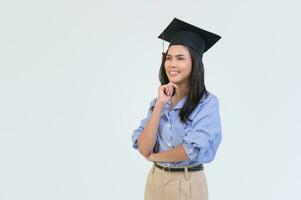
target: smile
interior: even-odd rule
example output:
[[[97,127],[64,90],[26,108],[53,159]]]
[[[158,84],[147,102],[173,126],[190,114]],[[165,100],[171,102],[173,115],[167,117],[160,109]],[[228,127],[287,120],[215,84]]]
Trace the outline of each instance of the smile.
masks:
[[[176,71],[169,71],[169,74],[172,75],[176,75],[180,72]]]

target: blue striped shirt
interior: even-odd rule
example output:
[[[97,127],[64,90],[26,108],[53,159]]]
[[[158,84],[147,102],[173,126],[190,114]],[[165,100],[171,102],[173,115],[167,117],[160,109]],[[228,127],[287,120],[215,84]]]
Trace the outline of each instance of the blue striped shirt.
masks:
[[[165,166],[176,167],[189,165],[194,166],[203,163],[210,163],[214,158],[222,138],[221,120],[220,119],[218,98],[209,91],[206,99],[204,94],[200,101],[189,117],[190,121],[186,124],[180,121],[179,114],[180,109],[182,108],[186,100],[187,96],[183,97],[173,108],[169,100],[164,106],[162,111],[157,133],[157,140],[154,148],[154,152],[166,151],[182,144],[189,158],[188,160],[177,162],[162,162],[157,164]],[[139,127],[134,130],[132,136],[133,148],[138,149],[137,140],[147,123],[151,115],[151,108],[155,105],[157,97],[151,101],[146,117],[141,120]]]

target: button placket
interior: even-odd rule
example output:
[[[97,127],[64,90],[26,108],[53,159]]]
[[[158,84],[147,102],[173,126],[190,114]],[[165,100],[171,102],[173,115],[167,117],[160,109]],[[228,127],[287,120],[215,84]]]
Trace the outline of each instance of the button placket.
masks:
[[[172,114],[171,116],[169,112],[168,123],[167,127],[169,128],[170,136],[170,142],[167,144],[170,149],[172,146]]]

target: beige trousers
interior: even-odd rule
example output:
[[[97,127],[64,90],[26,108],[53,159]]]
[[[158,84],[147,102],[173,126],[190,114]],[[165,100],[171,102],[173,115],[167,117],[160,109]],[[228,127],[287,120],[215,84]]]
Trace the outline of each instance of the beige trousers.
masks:
[[[208,195],[207,182],[204,170],[192,172],[188,172],[187,167],[185,172],[174,172],[164,171],[158,168],[153,165],[148,174],[146,183],[145,187],[144,200],[208,200]]]

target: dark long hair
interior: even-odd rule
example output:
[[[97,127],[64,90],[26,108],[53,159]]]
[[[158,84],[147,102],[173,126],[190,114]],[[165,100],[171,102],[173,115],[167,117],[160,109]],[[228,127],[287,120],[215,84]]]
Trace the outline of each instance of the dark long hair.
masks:
[[[188,79],[189,85],[189,90],[186,101],[179,113],[180,118],[181,122],[186,123],[188,119],[190,122],[189,115],[191,114],[198,104],[203,95],[208,95],[208,91],[206,90],[204,78],[204,66],[202,60],[202,56],[197,52],[193,49],[187,46],[183,46],[188,49],[192,63],[192,68],[191,73]],[[168,84],[169,82],[164,66],[164,65],[169,47],[166,52],[162,54],[162,61],[161,66],[159,72],[159,79],[162,85]]]

